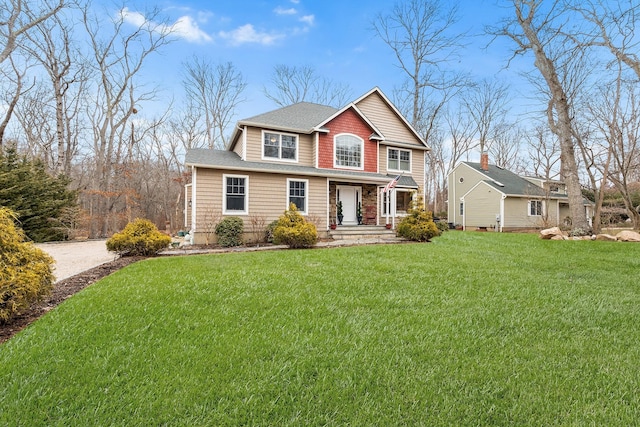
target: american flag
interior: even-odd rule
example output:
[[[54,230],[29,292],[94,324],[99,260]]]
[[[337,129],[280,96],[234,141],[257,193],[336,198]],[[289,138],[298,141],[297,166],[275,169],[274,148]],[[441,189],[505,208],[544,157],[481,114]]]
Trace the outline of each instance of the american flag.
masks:
[[[385,193],[389,191],[395,187],[399,180],[401,176],[402,175],[398,175],[385,186],[383,192]]]

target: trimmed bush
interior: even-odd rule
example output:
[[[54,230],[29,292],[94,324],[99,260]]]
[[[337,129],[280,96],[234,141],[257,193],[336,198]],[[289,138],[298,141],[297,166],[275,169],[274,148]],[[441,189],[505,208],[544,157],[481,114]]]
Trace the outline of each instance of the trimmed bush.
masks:
[[[216,225],[215,232],[217,236],[218,244],[223,247],[231,247],[243,245],[243,240],[242,238],[244,230],[244,223],[242,219],[238,217],[226,217]]]
[[[121,256],[149,256],[157,254],[161,250],[167,248],[171,242],[171,237],[161,233],[151,221],[144,219],[138,218],[126,225],[122,232],[114,234],[111,238],[107,240],[106,245],[109,251],[115,252]]]
[[[306,248],[314,246],[317,242],[318,238],[317,230],[315,225],[306,221],[304,217],[298,212],[294,203],[291,203],[288,210],[280,217],[274,230],[273,235],[274,243],[287,245],[291,248]]]
[[[434,223],[432,214],[424,209],[424,205],[421,196],[408,211],[408,215],[401,220],[397,227],[397,236],[411,240],[424,242],[440,235],[441,233],[435,223]]]
[[[437,222],[436,221],[436,226],[440,233],[441,234],[444,232],[449,230],[449,227],[448,222],[441,220]]]
[[[51,257],[31,243],[24,241],[25,237],[24,232],[14,224],[16,216],[9,208],[0,207],[0,323],[5,322],[13,316],[51,292],[53,287],[54,279],[52,268],[54,261]]]

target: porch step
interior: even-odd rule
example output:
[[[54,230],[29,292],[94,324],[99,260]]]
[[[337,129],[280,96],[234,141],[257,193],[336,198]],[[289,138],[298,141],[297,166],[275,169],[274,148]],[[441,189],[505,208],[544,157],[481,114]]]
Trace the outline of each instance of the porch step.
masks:
[[[395,230],[389,230],[382,226],[361,225],[359,226],[339,226],[334,230],[330,230],[329,235],[335,240],[342,240],[369,239],[392,240],[396,240]]]

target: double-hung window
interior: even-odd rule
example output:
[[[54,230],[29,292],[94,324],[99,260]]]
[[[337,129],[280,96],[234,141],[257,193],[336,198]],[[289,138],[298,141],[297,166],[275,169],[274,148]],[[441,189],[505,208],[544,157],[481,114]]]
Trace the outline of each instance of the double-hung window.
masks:
[[[388,148],[388,170],[401,171],[411,172],[411,151],[407,150],[396,149]]]
[[[300,180],[288,179],[288,203],[294,203],[298,211],[302,214],[307,214],[307,204],[308,184],[308,180]]]
[[[298,139],[296,135],[285,134],[270,132],[263,132],[263,159],[273,159],[291,161],[297,161],[298,149]]]
[[[223,200],[224,214],[248,214],[248,176],[227,175],[223,175],[223,186],[224,193]]]
[[[543,214],[543,205],[541,200],[530,200],[529,203],[529,215],[532,216],[542,216]]]
[[[355,135],[349,134],[340,134],[335,137],[334,143],[335,147],[335,161],[334,166],[358,169],[363,169],[363,151],[364,141]]]

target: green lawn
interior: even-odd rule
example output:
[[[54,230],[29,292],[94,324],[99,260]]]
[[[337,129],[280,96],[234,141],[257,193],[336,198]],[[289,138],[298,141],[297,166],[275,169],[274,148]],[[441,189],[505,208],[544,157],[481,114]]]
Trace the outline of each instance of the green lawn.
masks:
[[[640,416],[640,244],[541,241],[535,235],[449,232],[432,243],[159,258],[137,263],[89,287],[0,347],[0,425],[21,426],[233,426],[242,425],[465,426],[636,425]]]

